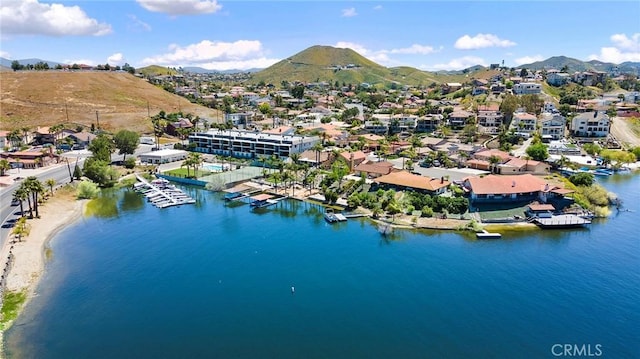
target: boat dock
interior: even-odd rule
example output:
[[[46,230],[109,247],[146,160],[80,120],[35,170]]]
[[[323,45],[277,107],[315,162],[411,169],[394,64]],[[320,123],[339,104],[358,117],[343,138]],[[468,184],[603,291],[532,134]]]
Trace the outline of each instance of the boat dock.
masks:
[[[555,214],[547,218],[542,218],[538,217],[532,218],[532,222],[542,228],[562,228],[581,227],[586,225],[591,224],[591,220],[588,218],[573,214],[565,214],[555,215]]]
[[[270,194],[264,193],[249,197],[251,201],[250,203],[251,207],[256,208],[261,208],[277,204],[281,200],[288,198],[288,196],[278,198]]]
[[[136,177],[139,182],[133,185],[134,190],[142,194],[154,205],[159,208],[163,208],[185,204],[192,204],[196,202],[196,200],[188,196],[181,190],[172,185],[170,185],[168,181],[164,179],[158,179],[150,182],[136,173]]]
[[[330,223],[340,222],[347,221],[347,217],[344,215],[340,213],[336,213],[328,212],[324,215],[325,220]]]
[[[486,230],[482,230],[482,232],[476,232],[476,238],[481,239],[497,239],[501,238],[501,234],[496,232],[489,232]]]

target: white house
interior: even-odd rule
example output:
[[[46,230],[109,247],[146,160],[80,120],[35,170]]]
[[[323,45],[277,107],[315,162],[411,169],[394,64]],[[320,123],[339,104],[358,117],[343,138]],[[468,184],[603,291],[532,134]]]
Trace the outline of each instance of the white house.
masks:
[[[561,115],[557,113],[552,113],[546,112],[541,115],[541,135],[543,140],[559,140],[564,138],[564,134],[566,119]]]
[[[515,84],[512,89],[514,94],[518,95],[529,94],[540,94],[542,89],[541,85],[537,83],[526,82],[522,82],[522,83]]]
[[[510,126],[518,133],[527,137],[530,137],[532,133],[536,130],[537,119],[535,115],[524,112],[517,112],[513,114],[513,118]]]
[[[586,112],[578,114],[571,122],[571,126],[570,128],[571,132],[574,136],[587,137],[607,137],[610,129],[610,120],[607,114],[603,111],[595,111],[591,112]]]

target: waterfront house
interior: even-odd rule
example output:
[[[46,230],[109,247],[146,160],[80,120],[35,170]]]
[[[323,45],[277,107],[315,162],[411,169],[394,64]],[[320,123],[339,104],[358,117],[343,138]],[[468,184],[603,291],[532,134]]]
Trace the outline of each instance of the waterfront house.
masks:
[[[195,144],[195,150],[198,152],[241,158],[255,158],[259,156],[269,156],[274,155],[278,157],[288,157],[293,153],[300,153],[310,149],[316,144],[320,142],[320,138],[316,136],[306,136],[275,134],[236,130],[208,130],[210,131],[196,133],[189,136],[189,143]]]
[[[451,183],[443,178],[434,178],[413,174],[407,171],[401,170],[377,177],[372,181],[383,188],[390,188],[398,190],[412,190],[426,193],[434,195],[444,193]]]
[[[374,162],[368,161],[360,164],[356,166],[353,170],[354,174],[361,176],[363,175],[368,178],[376,178],[381,176],[386,175],[392,172],[394,167],[392,163],[384,161],[378,162]]]
[[[566,121],[564,116],[563,116],[558,113],[552,113],[546,112],[541,115],[541,134],[543,141],[558,140],[564,138],[565,125]]]
[[[344,151],[339,154],[345,161],[349,166],[350,171],[353,171],[355,167],[362,163],[363,162],[367,159],[367,154],[361,151],[349,152]]]
[[[51,147],[47,150],[42,150],[7,152],[0,153],[0,158],[7,160],[12,168],[34,169],[40,167],[46,166],[52,163],[54,159],[58,158],[58,155],[53,153]]]
[[[541,198],[541,193],[545,188],[546,182],[543,180],[530,174],[523,174],[521,175],[489,175],[482,177],[469,177],[464,180],[463,184],[470,196],[471,202],[504,202],[531,201]]]
[[[580,137],[607,137],[610,129],[610,120],[607,114],[603,111],[595,111],[591,112],[586,112],[580,113],[571,120],[570,128],[572,135]]]

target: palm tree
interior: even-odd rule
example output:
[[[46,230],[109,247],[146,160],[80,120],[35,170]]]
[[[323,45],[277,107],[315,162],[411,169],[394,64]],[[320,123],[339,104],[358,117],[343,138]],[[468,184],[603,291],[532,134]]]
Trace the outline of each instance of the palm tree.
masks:
[[[51,195],[53,196],[53,188],[56,184],[56,181],[52,178],[45,180],[46,187],[47,186],[48,186],[50,190]]]
[[[37,177],[33,176],[30,176],[25,179],[23,183],[26,183],[26,187],[30,192],[33,198],[34,208],[36,213],[36,217],[39,218],[38,195],[45,192],[43,184],[39,181]]]
[[[312,148],[316,153],[316,167],[319,167],[320,163],[320,152],[322,151],[323,147],[321,143],[319,142],[312,147]]]
[[[10,169],[10,165],[9,161],[5,159],[1,159],[0,162],[0,176],[4,176],[9,169]]]
[[[24,214],[23,201],[29,198],[29,194],[25,187],[21,185],[13,192],[13,199],[17,200],[19,201],[20,209],[20,213],[23,218]]]
[[[26,144],[28,143],[28,135],[30,131],[30,128],[28,127],[25,127],[21,128],[21,129],[23,136],[25,145]]]
[[[15,226],[12,231],[12,235],[13,233],[18,239],[18,241],[21,241],[21,238],[24,237],[28,236],[30,233],[31,226],[26,222],[26,217],[22,217],[16,221]]]
[[[501,162],[501,158],[495,155],[491,155],[488,160],[491,165],[491,173],[495,173],[496,165]]]

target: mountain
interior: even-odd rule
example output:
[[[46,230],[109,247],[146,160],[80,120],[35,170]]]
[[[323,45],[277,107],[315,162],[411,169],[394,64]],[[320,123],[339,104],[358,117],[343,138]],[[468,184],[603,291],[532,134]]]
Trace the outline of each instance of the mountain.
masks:
[[[213,74],[223,74],[246,73],[253,73],[263,70],[254,68],[243,70],[238,69],[222,70],[211,70],[200,67],[190,66],[188,67],[184,67],[182,68],[184,72],[200,74],[210,73]]]
[[[151,65],[145,67],[136,69],[136,72],[142,74],[146,76],[151,76],[170,75],[174,75],[178,73],[178,71],[172,68],[159,66],[157,65]]]
[[[596,60],[584,61],[564,56],[555,56],[545,60],[519,66],[520,68],[524,68],[536,70],[547,69],[555,69],[560,70],[566,66],[570,73],[578,71],[599,71],[610,72],[617,68],[618,71],[622,73],[628,73],[628,72],[637,74],[640,73],[640,62],[626,62],[619,64],[604,62]]]
[[[47,126],[60,123],[68,124],[72,129],[76,123],[88,126],[99,121],[100,126],[107,130],[129,129],[148,132],[152,130],[148,115],[154,115],[161,111],[191,113],[207,119],[211,122],[220,117],[217,111],[190,102],[185,98],[168,92],[144,80],[125,72],[80,71],[76,72],[60,71],[2,71],[0,75],[0,120],[3,130],[25,127]]]
[[[267,68],[255,73],[250,80],[256,83],[262,81],[266,83],[279,84],[283,81],[317,82],[321,81],[357,84],[366,83],[377,85],[401,84],[416,85],[427,85],[433,82],[451,81],[448,76],[435,74],[408,67],[402,67],[388,68],[378,64],[364,57],[351,49],[317,45],[306,49]]]
[[[63,65],[62,63],[46,60],[44,60],[36,58],[31,58],[27,59],[23,59],[17,60],[21,65],[34,65],[39,62],[43,62],[48,64],[50,68],[53,68],[58,65]],[[14,60],[7,59],[2,57],[0,57],[0,65],[6,67],[11,68],[11,65]]]

